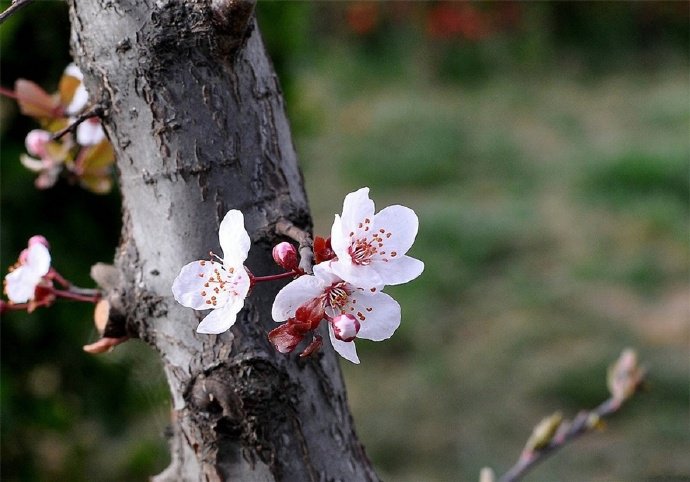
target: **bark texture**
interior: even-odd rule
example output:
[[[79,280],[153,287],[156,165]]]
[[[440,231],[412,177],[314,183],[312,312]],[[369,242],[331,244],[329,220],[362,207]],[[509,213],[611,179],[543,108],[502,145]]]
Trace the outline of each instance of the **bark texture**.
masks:
[[[267,57],[254,19],[252,2],[225,0],[70,0],[73,52],[92,98],[106,106],[105,127],[116,151],[123,201],[124,230],[116,261],[122,283],[110,294],[128,332],[153,346],[161,356],[173,399],[171,442],[172,463],[156,480],[329,481],[378,480],[354,432],[336,356],[327,345],[318,356],[304,360],[279,354],[269,344],[265,334],[275,326],[270,317],[272,299],[283,283],[259,285],[248,299],[232,330],[220,335],[199,335],[194,331],[202,315],[175,303],[169,287],[184,263],[208,257],[209,249],[219,253],[217,232],[220,220],[229,209],[241,209],[253,244],[247,264],[256,275],[275,273],[270,251],[277,239],[272,228],[281,217],[309,230],[310,217],[277,78]]]

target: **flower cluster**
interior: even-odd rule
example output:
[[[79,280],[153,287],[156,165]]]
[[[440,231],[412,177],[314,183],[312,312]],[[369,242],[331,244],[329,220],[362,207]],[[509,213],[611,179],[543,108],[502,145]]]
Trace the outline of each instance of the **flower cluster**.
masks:
[[[282,324],[268,334],[268,338],[279,352],[290,353],[311,333],[315,333],[312,340],[302,353],[302,357],[311,354],[321,346],[322,340],[315,332],[323,320],[327,320],[330,339],[335,350],[350,362],[359,363],[354,342],[356,338],[380,341],[391,337],[402,321],[399,303],[382,291],[385,286],[405,283],[418,277],[425,267],[422,262],[406,255],[413,243],[418,229],[418,218],[412,209],[397,205],[387,207],[377,213],[367,187],[346,195],[341,216],[336,214],[329,239],[316,238],[313,245],[316,264],[312,274],[306,274],[298,265],[297,251],[291,244],[282,242],[273,249],[274,261],[288,271],[279,275],[254,277],[244,266],[250,244],[241,213],[235,210],[229,212],[221,223],[219,237],[224,257],[218,261],[195,261],[183,267],[172,287],[174,297],[180,304],[199,310],[213,308],[196,330],[201,333],[221,333],[233,326],[253,283],[291,277],[295,279],[277,293],[272,309],[272,319]]]
[[[55,270],[51,265],[51,258],[48,242],[44,236],[36,235],[30,238],[27,247],[20,254],[17,261],[10,269],[4,280],[4,290],[9,302],[0,300],[0,313],[9,310],[24,310],[30,312],[41,306],[49,306],[58,298],[96,303],[100,298],[100,293],[95,290],[88,290],[75,287]]]
[[[99,119],[95,116],[77,121],[76,116],[82,114],[88,106],[88,94],[82,81],[84,76],[75,64],[69,64],[59,82],[58,92],[50,95],[35,83],[24,79],[18,79],[15,83],[14,91],[0,89],[1,93],[16,100],[22,113],[33,118],[41,125],[41,129],[34,129],[27,134],[25,142],[27,153],[20,156],[21,163],[30,170],[38,174],[35,184],[38,189],[46,189],[53,186],[61,174],[66,176],[70,181],[77,182],[84,188],[96,193],[108,193],[112,187],[112,168],[114,161],[112,146],[106,138]],[[66,129],[71,130],[59,136]],[[68,129],[75,125],[75,129]]]

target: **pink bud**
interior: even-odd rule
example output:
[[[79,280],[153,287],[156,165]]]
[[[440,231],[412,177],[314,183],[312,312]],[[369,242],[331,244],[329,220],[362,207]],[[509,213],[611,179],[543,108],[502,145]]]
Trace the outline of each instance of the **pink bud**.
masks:
[[[353,316],[349,314],[343,314],[333,318],[331,322],[334,332],[336,338],[342,341],[348,342],[353,341],[359,331],[361,326],[358,320]]]
[[[46,156],[46,144],[51,140],[51,134],[45,130],[33,129],[27,135],[25,141],[26,148],[29,154],[42,158]]]
[[[29,252],[27,247],[21,251],[19,255],[18,260],[20,264],[25,264],[27,261]]]
[[[288,242],[281,242],[273,248],[272,254],[275,262],[280,266],[289,271],[293,271],[298,269],[299,263],[297,251],[295,247]]]
[[[29,239],[28,244],[29,248],[35,244],[41,244],[50,250],[50,246],[47,240],[44,236],[40,235],[34,235]]]

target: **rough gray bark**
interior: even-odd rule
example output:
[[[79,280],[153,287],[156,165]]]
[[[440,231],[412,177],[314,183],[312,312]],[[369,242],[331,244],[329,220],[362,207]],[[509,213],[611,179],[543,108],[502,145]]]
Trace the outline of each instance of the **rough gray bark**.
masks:
[[[123,201],[124,231],[116,262],[123,283],[111,295],[125,323],[124,329],[153,346],[161,356],[173,398],[172,463],[156,480],[324,481],[329,480],[360,481],[377,479],[355,434],[336,357],[327,345],[318,356],[304,360],[279,354],[269,344],[265,334],[275,326],[270,317],[271,302],[281,283],[256,287],[231,331],[217,336],[195,333],[201,314],[176,304],[169,289],[180,268],[191,260],[207,258],[209,249],[219,253],[217,228],[227,209],[241,209],[253,243],[247,264],[257,275],[275,272],[270,253],[274,224],[281,216],[309,230],[310,217],[277,79],[267,58],[253,16],[253,4],[244,1],[126,0],[70,0],[72,47],[92,98],[100,98],[107,112],[103,122],[116,151]]]

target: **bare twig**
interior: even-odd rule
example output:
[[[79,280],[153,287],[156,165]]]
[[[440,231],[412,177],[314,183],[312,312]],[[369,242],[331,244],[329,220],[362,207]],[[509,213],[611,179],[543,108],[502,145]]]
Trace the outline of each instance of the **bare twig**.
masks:
[[[297,227],[289,221],[281,218],[276,224],[275,230],[277,234],[287,237],[299,243],[299,247],[300,261],[299,266],[305,273],[310,274],[312,273],[313,261],[313,242],[311,236],[305,231]]]
[[[2,24],[5,20],[25,6],[32,2],[34,0],[13,0],[10,6],[4,11],[0,15],[0,24]]]
[[[101,104],[97,104],[78,116],[71,124],[64,128],[58,131],[52,136],[52,140],[58,140],[69,132],[75,135],[77,127],[82,123],[88,119],[96,117],[100,117],[104,115],[105,109]]]
[[[645,370],[638,365],[635,352],[629,349],[623,352],[617,361],[609,370],[609,386],[612,396],[592,410],[579,412],[572,422],[563,421],[559,413],[546,418],[535,427],[534,431],[520,457],[514,466],[499,478],[499,482],[513,482],[518,481],[533,467],[572,441],[600,426],[603,419],[612,415],[618,411],[626,400],[639,391],[643,384],[646,374]]]

